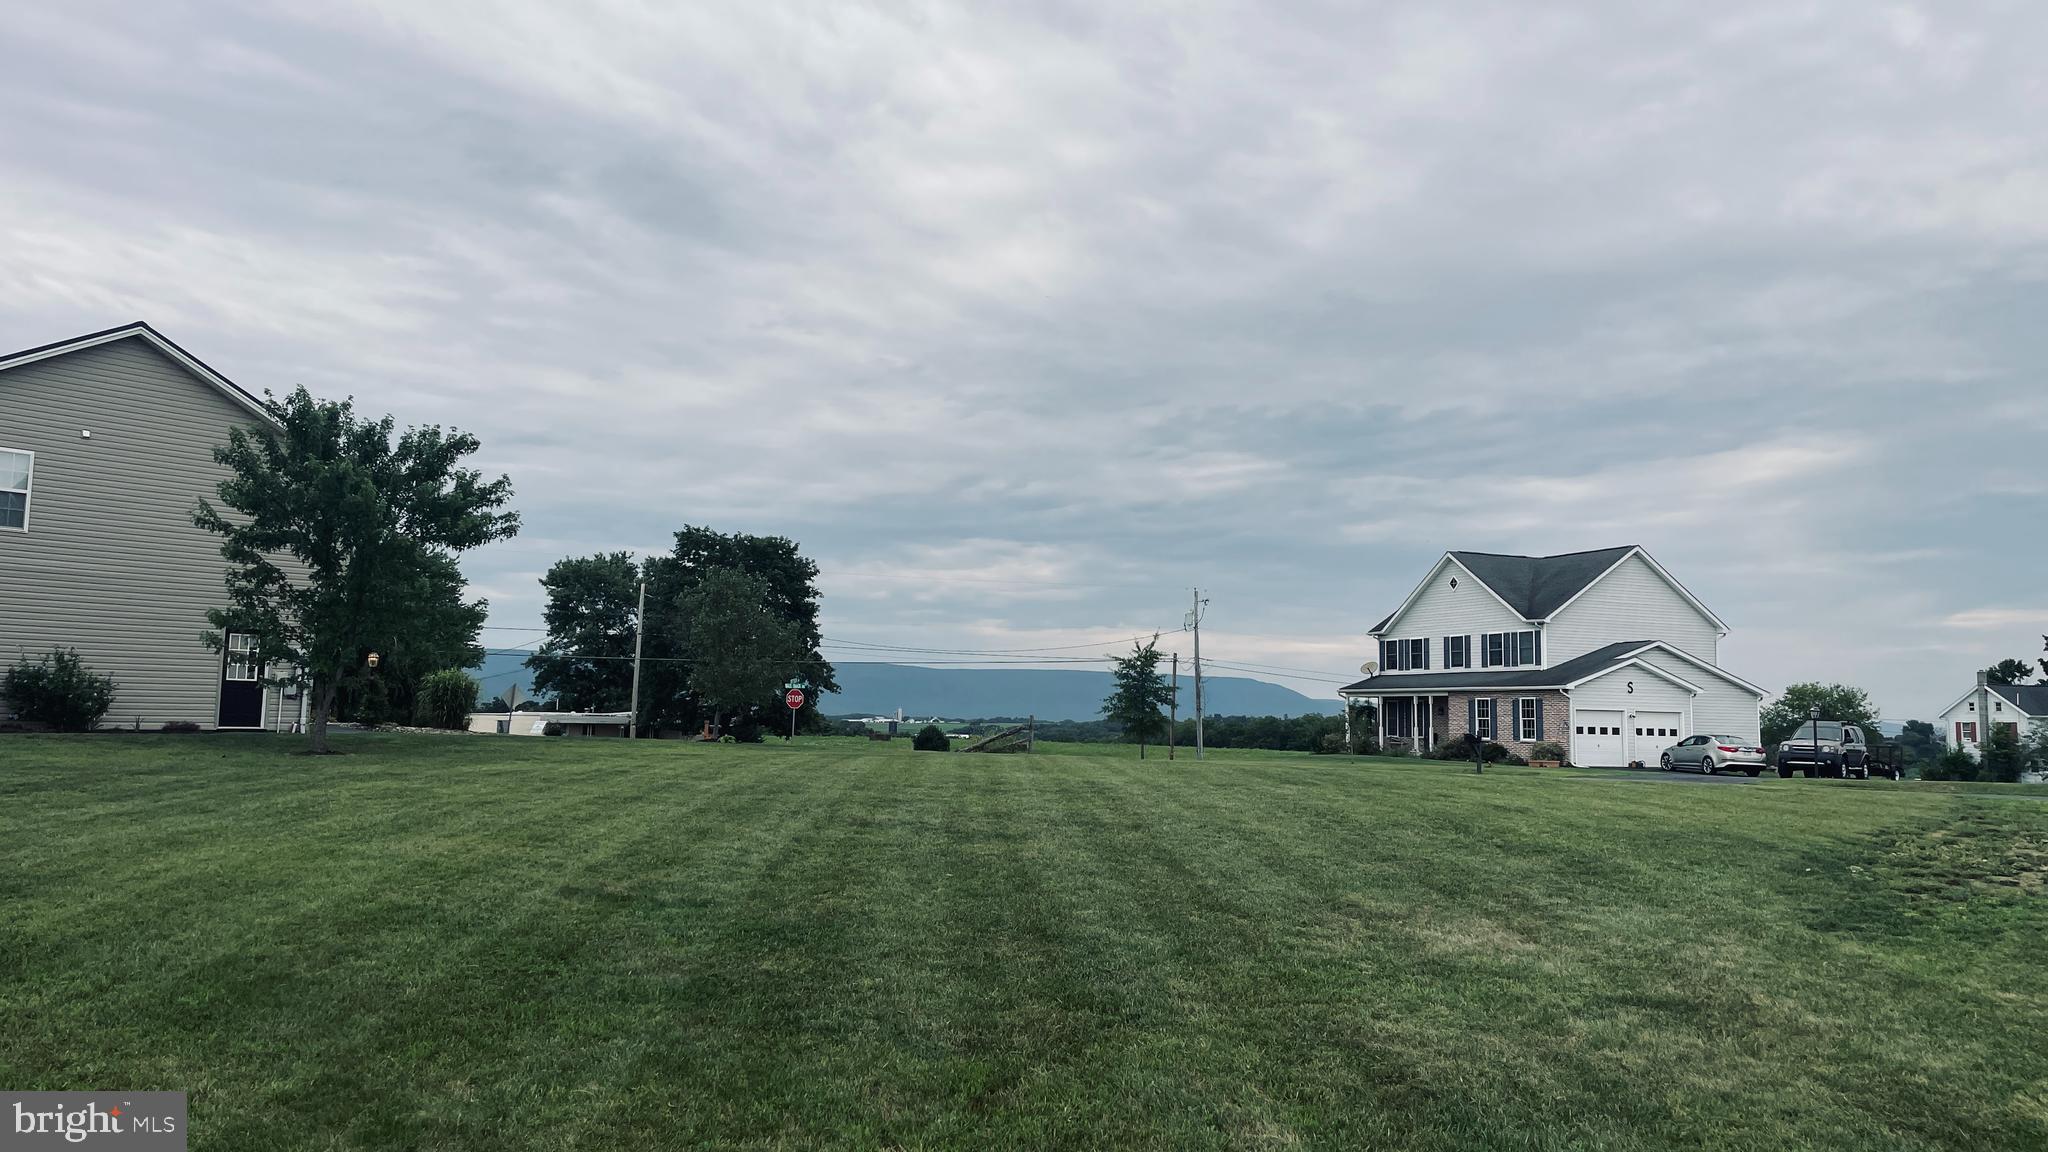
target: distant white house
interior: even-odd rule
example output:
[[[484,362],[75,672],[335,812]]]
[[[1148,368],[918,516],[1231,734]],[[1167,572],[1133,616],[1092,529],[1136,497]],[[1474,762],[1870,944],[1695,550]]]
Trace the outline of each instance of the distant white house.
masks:
[[[2048,685],[2002,685],[1989,683],[1987,675],[1980,670],[1975,686],[1941,714],[1941,729],[1952,745],[1964,749],[1974,756],[1980,755],[1982,741],[1998,728],[2010,728],[2015,735],[2023,737],[2033,719],[2048,715]]]
[[[1695,733],[1757,741],[1762,689],[1720,667],[1718,646],[1727,626],[1642,548],[1625,546],[1596,551],[1537,557],[1459,551],[1444,553],[1400,606],[1368,631],[1378,646],[1374,673],[1338,692],[1344,699],[1378,699],[1381,744],[1426,749],[1443,738],[1472,733],[1526,755],[1541,741],[1561,745],[1579,766],[1657,765],[1666,748]]]
[[[529,711],[508,713],[479,712],[470,714],[468,730],[472,732],[532,736],[545,735],[545,728],[550,722],[564,725],[564,735],[625,737],[633,714],[628,712],[589,713]]]

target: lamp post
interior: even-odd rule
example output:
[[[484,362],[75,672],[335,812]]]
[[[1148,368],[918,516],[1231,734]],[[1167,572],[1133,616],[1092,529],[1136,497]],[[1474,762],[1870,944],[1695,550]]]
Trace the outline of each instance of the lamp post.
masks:
[[[1812,751],[1814,756],[1815,774],[1819,774],[1819,764],[1820,748],[1818,732],[1818,722],[1821,715],[1821,710],[1817,705],[1810,708],[1810,719],[1812,727]]]

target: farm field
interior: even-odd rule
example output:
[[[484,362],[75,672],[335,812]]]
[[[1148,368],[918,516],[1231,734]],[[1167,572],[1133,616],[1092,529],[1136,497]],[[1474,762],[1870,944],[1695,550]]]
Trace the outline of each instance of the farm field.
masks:
[[[1703,782],[1624,774],[1237,752],[1139,762],[1134,748],[1043,744],[1033,756],[940,755],[829,737],[763,745],[344,734],[338,758],[296,757],[297,739],[262,736],[0,736],[0,1083],[14,1087],[188,1090],[193,1149],[1037,1148],[2004,1149],[2048,1146],[2048,790],[1907,783]]]

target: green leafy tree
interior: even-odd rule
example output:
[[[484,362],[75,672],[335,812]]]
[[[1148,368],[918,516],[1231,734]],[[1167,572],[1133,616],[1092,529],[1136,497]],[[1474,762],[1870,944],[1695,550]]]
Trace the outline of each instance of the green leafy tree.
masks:
[[[483,649],[477,640],[488,614],[485,602],[465,600],[467,585],[459,570],[451,563],[432,568],[422,588],[421,610],[409,626],[395,633],[376,649],[380,656],[378,668],[341,684],[334,707],[334,716],[374,724],[388,721],[403,722],[416,715],[420,706],[420,693],[429,677],[444,670],[474,667],[483,660]]]
[[[1980,780],[2010,783],[2018,782],[2021,776],[2028,768],[2028,752],[2018,733],[2017,724],[1994,723],[1988,736],[1980,746]]]
[[[624,711],[630,703],[641,567],[628,552],[616,552],[558,560],[540,580],[548,596],[544,614],[548,637],[525,665],[532,670],[535,694],[558,699],[565,709],[576,711]],[[653,654],[673,654],[671,645]]]
[[[2024,740],[2028,770],[2036,772],[2048,772],[2048,717],[2037,717],[2031,721]]]
[[[779,683],[792,682],[805,690],[806,702],[796,718],[805,731],[828,727],[817,708],[822,693],[838,691],[832,667],[822,656],[816,566],[787,538],[720,533],[707,527],[685,526],[670,554],[647,557],[637,564],[625,553],[564,559],[546,575],[548,639],[527,665],[535,671],[535,691],[586,707],[624,709],[631,697],[633,643],[639,581],[648,584],[638,723],[644,732],[678,727],[689,731],[710,718],[708,704],[692,687],[696,648],[683,602],[710,573],[738,572],[757,577],[764,586],[762,605],[794,630],[793,650],[784,654]],[[779,699],[742,705],[743,727],[761,726]]]
[[[2021,684],[2034,673],[2034,666],[2025,660],[2009,658],[1998,662],[1986,670],[1988,680],[1991,684],[2004,685],[2016,685]]]
[[[800,631],[770,606],[768,582],[747,572],[723,568],[705,573],[679,601],[693,646],[688,687],[710,710],[714,721],[727,714],[755,715],[762,701],[780,697],[800,641]]]
[[[826,725],[817,708],[823,694],[839,691],[832,665],[822,657],[819,622],[820,594],[817,587],[818,565],[802,554],[797,543],[785,537],[719,533],[709,528],[687,525],[676,534],[674,551],[652,566],[661,578],[670,581],[676,596],[687,595],[712,573],[735,570],[758,578],[765,587],[763,606],[793,629],[793,644],[780,671],[780,680],[804,689],[806,700],[796,719],[804,730],[818,730]],[[769,714],[784,707],[778,698],[751,703],[747,708],[749,724],[763,723]],[[649,637],[654,639],[657,622],[651,620]]]
[[[111,706],[117,690],[114,679],[94,673],[72,649],[56,649],[34,662],[24,653],[0,683],[0,695],[21,719],[46,725],[55,731],[84,732],[95,728]]]
[[[1820,719],[1857,725],[1874,739],[1879,718],[1878,711],[1864,690],[1841,684],[1800,683],[1788,686],[1778,699],[1764,709],[1762,715],[1762,734],[1766,746],[1774,747],[1793,737],[1801,725],[1809,723],[1811,709],[1819,707]]]
[[[950,750],[950,740],[943,729],[934,724],[926,724],[913,737],[913,749],[919,751],[937,751],[944,752]]]
[[[1161,710],[1174,702],[1173,688],[1158,672],[1159,655],[1156,636],[1142,646],[1134,642],[1132,651],[1126,656],[1112,658],[1113,690],[1104,702],[1102,711],[1106,719],[1122,728],[1124,740],[1136,737],[1143,760],[1147,742],[1166,732],[1167,719]]]
[[[1939,758],[1945,748],[1945,742],[1932,723],[1926,721],[1913,720],[1904,723],[1902,732],[1897,738],[1903,767],[1920,773]]]
[[[484,603],[464,604],[449,591],[463,588],[457,554],[516,533],[518,515],[502,510],[512,495],[508,478],[490,480],[460,465],[481,446],[472,435],[429,425],[396,433],[393,420],[359,418],[350,401],[321,402],[302,387],[282,399],[266,396],[266,405],[282,429],[233,429],[213,457],[231,472],[217,487],[223,510],[201,501],[194,523],[223,537],[228,608],[209,611],[208,645],[220,649],[227,629],[255,635],[262,664],[294,664],[310,683],[312,751],[331,752],[326,731],[339,692],[368,674],[367,652],[395,650],[419,633],[458,634],[483,617]]]

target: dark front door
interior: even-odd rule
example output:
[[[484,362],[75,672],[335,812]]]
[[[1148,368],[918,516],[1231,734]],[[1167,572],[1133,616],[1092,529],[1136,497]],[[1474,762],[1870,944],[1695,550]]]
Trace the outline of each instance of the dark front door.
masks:
[[[255,661],[256,637],[230,632],[226,636],[218,720],[220,728],[260,728],[263,723],[264,690],[261,681],[261,668]]]

